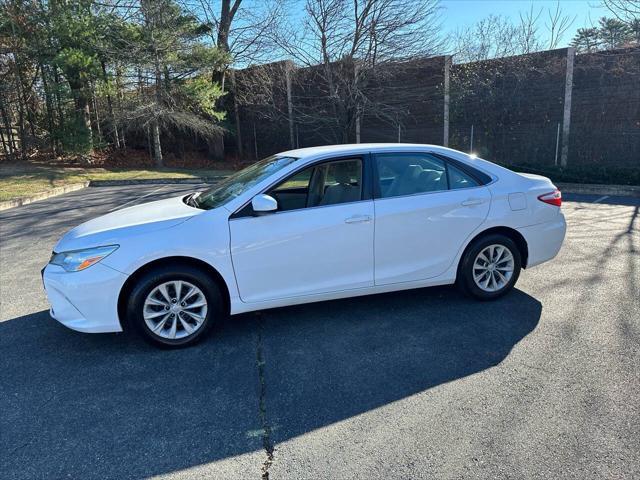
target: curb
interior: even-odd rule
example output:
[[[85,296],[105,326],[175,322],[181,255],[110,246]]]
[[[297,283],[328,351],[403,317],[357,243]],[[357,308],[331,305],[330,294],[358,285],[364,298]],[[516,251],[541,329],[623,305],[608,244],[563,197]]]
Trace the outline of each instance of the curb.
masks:
[[[91,180],[88,185],[90,187],[113,186],[140,185],[163,184],[199,184],[217,181],[226,177],[227,176],[221,175],[220,176],[208,177],[176,178],[148,179],[115,180]]]
[[[164,184],[199,184],[213,182],[225,178],[224,175],[211,177],[177,178],[117,180],[94,180],[57,187],[47,191],[28,197],[24,197],[0,202],[0,211],[29,204],[38,201],[47,199],[52,197],[90,187],[113,186],[141,185]]]
[[[32,203],[41,200],[47,199],[51,197],[79,190],[89,186],[90,182],[83,182],[79,183],[76,183],[54,188],[50,190],[28,197],[24,197],[1,202],[0,203],[0,211]]]
[[[587,184],[567,183],[556,183],[556,186],[563,192],[575,194],[588,194],[614,196],[623,196],[640,197],[640,186],[618,185]]]

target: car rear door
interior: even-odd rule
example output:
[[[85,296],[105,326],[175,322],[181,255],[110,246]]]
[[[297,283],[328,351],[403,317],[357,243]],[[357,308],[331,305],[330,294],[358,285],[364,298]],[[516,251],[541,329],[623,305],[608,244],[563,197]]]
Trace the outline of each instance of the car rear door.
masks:
[[[278,200],[280,208],[276,212],[255,216],[250,212],[232,217],[229,221],[232,259],[240,296],[243,302],[257,302],[373,286],[373,246],[374,212],[370,189],[365,187],[365,156],[352,156],[345,158],[328,160],[293,174],[281,184],[265,192]],[[299,198],[302,191],[306,198]]]
[[[471,233],[482,224],[488,214],[491,198],[489,190],[460,165],[451,163],[440,157],[426,153],[384,153],[373,155],[375,175],[375,284],[380,285],[416,281],[432,278],[442,274],[450,267],[462,245]]]

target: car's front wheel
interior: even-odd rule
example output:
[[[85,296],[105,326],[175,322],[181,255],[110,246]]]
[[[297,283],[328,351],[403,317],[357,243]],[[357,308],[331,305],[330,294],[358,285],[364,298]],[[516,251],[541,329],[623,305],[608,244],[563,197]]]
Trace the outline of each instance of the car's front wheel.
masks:
[[[458,283],[464,292],[476,298],[483,300],[495,299],[508,293],[514,286],[519,276],[521,268],[521,257],[519,249],[513,240],[506,236],[498,234],[492,234],[481,238],[473,242],[463,256],[458,273]]]
[[[202,339],[210,330],[223,313],[223,303],[219,288],[204,272],[189,265],[157,267],[143,275],[132,289],[127,305],[127,317],[147,341],[159,346],[171,348],[182,347],[193,344]]]

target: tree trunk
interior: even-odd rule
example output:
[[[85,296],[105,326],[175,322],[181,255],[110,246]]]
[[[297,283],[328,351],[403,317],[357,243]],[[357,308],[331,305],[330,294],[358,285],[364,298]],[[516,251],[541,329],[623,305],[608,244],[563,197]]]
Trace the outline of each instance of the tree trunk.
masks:
[[[221,52],[225,53],[229,53],[230,49],[229,44],[229,34],[233,20],[242,1],[243,0],[234,0],[232,5],[231,0],[222,0],[221,5],[221,9],[220,20],[218,26],[216,45]],[[220,84],[223,91],[224,91],[224,78],[225,70],[223,69],[222,71],[214,72],[211,80]]]
[[[19,133],[20,153],[22,161],[26,160],[26,147],[25,132],[24,111],[23,104],[21,99],[19,99],[18,104],[18,129]]]
[[[120,149],[120,141],[118,129],[117,122],[115,118],[112,99],[108,92],[106,96],[107,101],[107,105],[109,118],[109,122],[111,123],[113,130],[113,135],[116,148]],[[101,65],[103,76],[105,83],[108,79],[106,64],[102,60]]]
[[[49,137],[50,143],[52,150],[52,156],[56,158],[56,154],[57,148],[56,141],[54,133],[55,129],[55,124],[53,114],[53,108],[50,90],[49,87],[49,83],[47,79],[47,73],[43,65],[41,63],[40,69],[44,90],[47,123],[49,132]]]
[[[11,154],[7,144],[5,141],[5,137],[3,131],[2,133],[2,129],[0,129],[0,140],[2,144],[3,150],[7,159],[11,159]]]
[[[13,135],[13,130],[10,118],[6,109],[5,105],[4,98],[0,97],[0,115],[2,119],[4,125],[4,129],[6,133],[6,139],[5,141],[8,148],[8,155],[10,159],[15,160],[15,155],[16,147]],[[3,140],[5,137],[3,134]]]
[[[208,152],[209,158],[215,161],[220,161],[224,160],[224,139],[222,134],[220,134],[215,137],[208,140]]]
[[[8,159],[14,160],[14,155],[13,134],[11,124],[6,111],[4,104],[4,100],[0,95],[0,115],[2,119],[4,127],[0,130],[0,135],[2,136],[3,146]]]
[[[59,93],[59,88],[58,88],[60,81],[59,74],[56,66],[54,64],[53,69],[55,85],[55,90],[54,88],[56,103],[56,108],[58,116],[58,123],[60,128],[64,129],[65,126],[64,115],[62,107],[62,102]]]
[[[101,142],[102,138],[102,133],[101,129],[99,113],[97,99],[95,94],[95,90],[92,86],[92,103],[95,119],[95,123],[98,136],[98,141]]]
[[[157,121],[152,122],[152,137],[153,151],[154,159],[156,167],[161,168],[164,166],[163,163],[162,151],[161,147],[160,132],[159,126]]]
[[[84,92],[80,90],[76,90],[75,95],[76,116],[78,123],[82,125],[86,129],[87,139],[87,145],[90,151],[93,147],[93,135],[91,123],[90,109],[89,102]]]
[[[116,85],[118,104],[118,112],[122,112],[122,106],[124,101],[124,97],[122,83],[122,69],[118,66],[116,69]],[[125,134],[124,129],[120,129],[120,134],[121,138],[120,141],[122,148],[126,148]]]
[[[25,109],[28,109],[26,96],[24,92],[24,88],[20,57],[16,52],[14,52],[15,64],[15,68],[18,97],[18,106],[19,126],[20,144],[21,156],[22,160],[26,160],[26,152],[27,144],[26,146],[25,121]],[[12,32],[14,36],[16,35],[14,23],[12,21],[11,26]],[[33,130],[33,125],[31,127]]]
[[[155,41],[154,32],[152,28],[151,33],[151,40],[154,47],[155,73],[155,94],[158,109],[163,105],[162,90],[162,84],[161,65],[159,53]],[[158,122],[156,118],[152,123],[152,133],[154,153],[154,158],[156,167],[161,168],[163,167],[163,162],[160,138],[160,130]]]

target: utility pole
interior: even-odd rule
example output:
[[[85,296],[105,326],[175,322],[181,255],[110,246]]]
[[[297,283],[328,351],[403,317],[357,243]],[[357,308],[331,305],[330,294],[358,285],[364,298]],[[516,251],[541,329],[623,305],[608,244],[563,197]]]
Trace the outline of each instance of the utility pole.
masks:
[[[448,147],[449,145],[449,123],[450,111],[449,113],[450,105],[450,73],[452,58],[450,55],[444,56],[444,101],[443,124],[443,146]]]
[[[562,136],[562,150],[560,162],[561,167],[566,167],[568,158],[569,148],[570,123],[571,115],[572,91],[575,54],[575,48],[570,46],[567,50],[566,66],[565,89]]]
[[[288,121],[289,123],[290,145],[291,149],[295,148],[294,125],[293,109],[292,90],[292,74],[295,67],[292,61],[287,61],[285,67],[286,88],[287,96]]]

